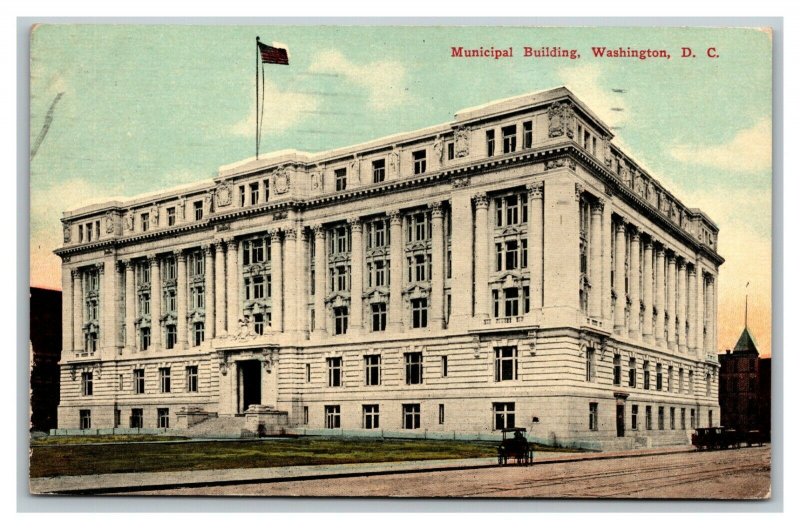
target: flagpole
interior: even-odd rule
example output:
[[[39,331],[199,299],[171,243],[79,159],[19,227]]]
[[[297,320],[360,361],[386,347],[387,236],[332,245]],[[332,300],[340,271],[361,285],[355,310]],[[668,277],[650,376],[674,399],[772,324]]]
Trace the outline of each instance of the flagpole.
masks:
[[[260,54],[258,43],[261,41],[258,35],[256,38],[256,69],[255,73],[256,95],[256,111],[255,115],[256,127],[256,136],[255,140],[256,144],[256,160],[258,160],[259,154],[259,94],[258,77],[258,73]]]

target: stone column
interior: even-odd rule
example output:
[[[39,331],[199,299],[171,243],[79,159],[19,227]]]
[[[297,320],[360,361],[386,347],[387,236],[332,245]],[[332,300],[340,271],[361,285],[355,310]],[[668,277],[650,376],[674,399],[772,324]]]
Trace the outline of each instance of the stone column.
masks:
[[[214,291],[214,257],[212,245],[208,244],[202,246],[204,260],[204,301],[205,309],[204,332],[205,342],[209,341],[216,336],[216,325],[215,316],[216,318]]]
[[[530,203],[528,221],[528,263],[530,274],[530,301],[532,310],[541,310],[543,300],[543,248],[544,244],[543,215],[543,182],[535,182],[526,186],[530,197]]]
[[[308,285],[309,281],[308,264],[308,239],[307,234],[303,226],[298,224],[298,231],[296,243],[296,250],[297,276],[296,283],[297,287],[296,300],[296,313],[297,327],[302,339],[306,339],[308,330]]]
[[[705,301],[706,305],[705,312],[705,316],[706,338],[704,346],[704,354],[708,354],[714,351],[714,334],[713,325],[714,303],[714,288],[713,277],[711,274],[707,274],[705,279],[706,283],[706,292]]]
[[[162,287],[160,273],[160,264],[157,256],[148,257],[150,267],[151,291],[151,345],[153,350],[157,350],[161,349],[162,338],[161,327],[161,313]]]
[[[239,274],[238,269],[238,241],[232,239],[227,242],[226,255],[226,269],[227,277],[226,286],[227,308],[227,329],[228,335],[233,335],[237,333],[239,316],[238,301],[239,294],[238,278]]]
[[[710,319],[711,319],[712,335],[711,346],[709,353],[714,355],[716,360],[717,346],[718,348],[717,337],[717,325],[718,303],[718,292],[716,286],[716,276],[712,275],[711,283],[712,295],[712,311]]]
[[[388,212],[390,223],[390,286],[388,324],[389,330],[395,332],[401,332],[403,328],[402,299],[403,269],[402,254],[403,247],[402,214],[397,210]]]
[[[225,242],[222,240],[215,241],[214,284],[215,315],[214,338],[227,335],[226,317],[225,258]]]
[[[347,334],[358,334],[362,331],[363,311],[363,301],[362,297],[363,287],[364,252],[363,237],[363,227],[360,218],[355,217],[348,220],[349,225],[351,232],[351,265],[350,298],[350,314]]]
[[[688,270],[688,313],[687,317],[688,325],[688,347],[691,352],[697,353],[697,271],[695,266],[691,266]]]
[[[74,352],[74,332],[73,328],[74,324],[73,311],[74,307],[73,296],[73,287],[72,270],[62,266],[62,354],[61,359],[67,359],[68,353]]]
[[[629,288],[631,303],[629,326],[629,335],[634,338],[639,338],[641,333],[640,324],[641,305],[640,290],[640,235],[638,229],[634,227],[631,233],[631,242],[630,269],[630,288]]]
[[[645,241],[643,257],[643,279],[642,283],[644,310],[644,315],[642,329],[643,338],[652,344],[653,336],[653,244],[652,239]]]
[[[283,268],[284,259],[280,228],[270,229],[271,259],[272,257],[271,267],[272,292],[271,301],[271,310],[272,330],[275,332],[284,332],[283,317],[284,293]]]
[[[432,266],[431,289],[431,311],[430,328],[433,330],[438,330],[443,328],[444,320],[444,263],[446,259],[444,237],[443,217],[444,217],[441,202],[434,202],[428,206],[432,211]]]
[[[665,288],[664,284],[665,268],[665,252],[663,246],[658,248],[656,254],[655,287],[656,291],[655,298],[656,312],[655,327],[654,331],[656,345],[664,346],[664,330],[665,320],[664,316],[665,308]]]
[[[115,273],[113,257],[107,265],[105,261],[97,265],[100,289],[99,295],[98,320],[100,326],[98,344],[98,353],[102,354],[107,352],[106,349],[115,346],[115,332],[114,334],[115,313],[113,299]]]
[[[325,305],[325,301],[327,285],[326,234],[325,228],[321,225],[315,225],[313,228],[314,235],[315,255],[315,290],[314,299],[315,325],[314,334],[319,337],[327,336],[327,321]]]
[[[291,257],[296,246],[297,236],[297,232],[295,226],[290,226],[284,230],[284,238],[285,242],[283,256],[283,261],[284,265],[283,270],[283,307],[284,313],[283,328],[284,332],[293,332],[297,331],[297,306],[296,289],[298,278],[298,266]]]
[[[677,343],[681,352],[685,352],[687,347],[686,344],[686,306],[687,302],[686,293],[687,281],[686,283],[687,268],[685,259],[681,259],[679,263],[677,281],[677,308],[678,330]]]
[[[83,311],[84,305],[83,300],[84,296],[83,283],[83,275],[81,270],[76,268],[72,270],[73,289],[73,316],[74,320],[73,327],[74,334],[73,339],[73,346],[75,351],[81,351],[85,350],[83,331],[84,318]]]
[[[482,192],[473,196],[475,207],[475,247],[474,251],[475,259],[475,316],[481,324],[489,315],[489,297],[488,290],[489,264],[488,215],[488,200],[486,194]]]
[[[625,276],[625,253],[626,247],[625,238],[627,219],[622,218],[615,228],[615,290],[616,296],[614,312],[614,331],[622,334],[625,330],[625,311],[626,305]]]
[[[602,241],[602,272],[603,278],[602,285],[602,298],[601,300],[604,325],[613,326],[612,314],[611,266],[612,262],[611,249],[611,242],[614,235],[612,228],[613,223],[612,218],[611,207],[604,207],[603,214]]]
[[[186,258],[186,254],[181,250],[175,250],[175,256],[177,263],[177,280],[176,284],[177,310],[177,323],[176,327],[177,337],[177,343],[176,345],[178,349],[186,349],[189,343],[187,325],[187,291],[188,285],[187,281]]]
[[[589,272],[591,287],[589,294],[589,314],[591,318],[602,319],[602,291],[603,285],[602,270],[603,266],[602,259],[602,251],[603,247],[602,238],[602,217],[604,200],[599,198],[591,206],[590,232],[589,237],[590,241]]]
[[[136,312],[135,264],[134,261],[130,259],[125,262],[125,347],[128,353],[136,351],[136,330],[135,326]]]
[[[667,279],[666,294],[667,302],[666,311],[668,318],[665,324],[666,326],[668,347],[673,348],[676,346],[676,334],[675,330],[676,308],[676,258],[674,254],[670,254],[667,260]]]

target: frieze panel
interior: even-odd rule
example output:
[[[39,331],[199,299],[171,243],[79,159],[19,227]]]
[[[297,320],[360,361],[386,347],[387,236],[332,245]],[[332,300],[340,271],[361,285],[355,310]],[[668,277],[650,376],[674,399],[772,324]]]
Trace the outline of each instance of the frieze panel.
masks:
[[[455,143],[454,147],[455,151],[455,156],[460,159],[469,155],[469,130],[464,127],[458,127],[455,132]]]
[[[276,194],[283,194],[287,193],[290,189],[291,183],[290,178],[287,167],[281,167],[275,171],[273,179],[275,184],[273,184]]]
[[[574,138],[575,120],[575,113],[570,103],[555,103],[548,109],[548,134],[550,138],[558,137],[565,135],[570,138]]]
[[[230,182],[220,182],[215,189],[216,203],[217,207],[224,207],[229,206],[232,202],[232,187]]]

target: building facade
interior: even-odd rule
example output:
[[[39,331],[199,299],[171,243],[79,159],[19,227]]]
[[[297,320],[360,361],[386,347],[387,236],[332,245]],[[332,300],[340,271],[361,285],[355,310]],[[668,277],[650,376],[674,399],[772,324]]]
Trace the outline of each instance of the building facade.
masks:
[[[721,412],[721,425],[745,432],[755,430],[768,434],[771,430],[771,358],[760,358],[757,345],[746,325],[733,350],[719,355],[720,371],[719,397]]]
[[[687,429],[719,423],[716,344],[717,274],[723,259],[716,253],[717,227],[703,212],[685,206],[612,142],[612,131],[566,88],[560,88],[461,110],[450,123],[321,153],[284,151],[225,167],[211,182],[125,201],[108,202],[64,213],[64,245],[55,252],[63,259],[63,345],[59,428],[172,427],[181,408],[233,417],[256,405],[285,412],[290,426],[320,430],[487,433],[515,425],[528,428],[532,436],[550,442],[596,441],[635,444],[685,442]]]

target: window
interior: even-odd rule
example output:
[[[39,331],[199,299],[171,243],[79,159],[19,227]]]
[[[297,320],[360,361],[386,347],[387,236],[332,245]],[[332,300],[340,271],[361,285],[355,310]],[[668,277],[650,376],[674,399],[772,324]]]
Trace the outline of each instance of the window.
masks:
[[[495,347],[495,381],[517,380],[518,361],[517,346],[507,346],[505,347]]]
[[[706,376],[705,380],[706,392],[706,396],[710,396],[711,394],[711,377],[710,373],[707,373]]]
[[[667,391],[672,392],[673,390],[673,368],[674,367],[670,366],[667,369]]]
[[[415,299],[411,301],[412,309],[412,328],[423,328],[427,327],[428,303],[428,299],[425,298],[421,299]]]
[[[638,405],[632,405],[631,410],[631,429],[635,431],[636,430],[638,430]]]
[[[586,382],[595,382],[596,378],[595,354],[595,350],[592,348],[587,348],[586,353]]]
[[[157,408],[157,412],[158,428],[169,428],[169,408]]]
[[[89,332],[85,334],[85,351],[91,353],[96,352],[97,348],[97,332]]]
[[[240,185],[238,188],[239,194],[239,207],[244,207],[246,204],[246,190],[244,185]]]
[[[134,408],[131,410],[130,423],[130,428],[143,428],[143,409],[139,408]]]
[[[382,260],[378,260],[373,263],[374,265],[374,286],[386,286],[386,269],[387,271],[386,261]]]
[[[643,363],[643,387],[645,390],[650,389],[650,374],[649,365],[650,367],[649,361],[645,360]]]
[[[441,356],[441,375],[443,378],[448,376],[448,358],[446,355],[442,355],[444,356]]]
[[[598,430],[598,404],[592,401],[589,405],[589,430],[595,431]]]
[[[516,125],[512,125],[501,128],[503,139],[503,153],[506,154],[516,151],[517,129]]]
[[[646,406],[645,409],[645,426],[646,430],[651,430],[652,428],[652,407],[650,406]]]
[[[492,129],[486,131],[486,152],[488,157],[494,156],[495,150],[495,131]]]
[[[503,402],[498,403],[493,403],[494,427],[494,430],[501,430],[507,428],[515,428],[515,403]]]
[[[81,409],[79,412],[79,429],[91,429],[91,410]]]
[[[405,378],[406,384],[421,384],[423,381],[423,376],[422,353],[419,352],[404,353],[405,361]]]
[[[150,327],[144,327],[140,329],[140,350],[145,351],[149,349],[151,338],[150,331]]]
[[[341,413],[339,405],[327,405],[324,407],[325,415],[325,428],[330,429],[335,429],[341,427]]]
[[[674,430],[675,428],[675,409],[674,407],[670,407],[670,429]]]
[[[660,363],[656,363],[656,390],[662,390],[662,367]]]
[[[177,300],[176,293],[173,289],[168,291],[164,292],[164,308],[165,312],[176,312],[177,308]]]
[[[426,150],[420,150],[418,151],[414,151],[412,154],[414,166],[414,174],[422,174],[426,172]]]
[[[84,396],[93,396],[93,372],[83,372],[81,375],[81,394]]]
[[[341,254],[350,252],[350,241],[349,232],[346,226],[339,226],[334,229],[330,238],[330,254],[334,255],[337,254]]]
[[[170,368],[166,367],[167,368],[159,368],[160,391],[163,393],[169,393],[171,390],[171,372]]]
[[[348,307],[334,307],[334,312],[335,334],[340,335],[347,333],[348,321]]]
[[[403,425],[403,429],[420,429],[420,404],[402,404]]]
[[[694,375],[693,370],[689,370],[688,379],[689,377],[689,392],[690,394],[694,394]]]
[[[528,203],[526,194],[514,194],[509,196],[495,198],[494,202],[495,212],[495,221],[496,227],[502,227],[508,225],[527,224],[528,208]]]
[[[174,207],[168,207],[166,211],[167,213],[167,225],[170,226],[174,226],[176,223],[176,208]]]
[[[695,430],[696,426],[696,422],[695,409],[691,408],[690,411],[690,428]]]
[[[385,159],[378,160],[374,160],[372,163],[372,167],[373,183],[382,183],[385,179]]]
[[[523,149],[528,149],[532,148],[533,138],[533,121],[524,121],[523,124]]]
[[[254,314],[253,313],[254,331],[257,335],[264,335],[265,325],[264,314],[259,312]]]
[[[681,408],[680,413],[680,429],[685,431],[686,427],[686,410],[685,408]]]
[[[115,408],[114,413],[114,428],[118,428],[121,427],[121,410]]]
[[[327,358],[328,380],[328,387],[338,387],[342,385],[342,358],[340,357]]]
[[[123,374],[119,374],[118,377],[118,391],[123,391],[124,389],[124,378]]]
[[[427,261],[428,263],[427,254],[419,254],[414,256],[414,275],[409,278],[409,282],[425,282],[427,279],[427,275],[426,273],[428,268]]]
[[[84,230],[83,225],[79,225],[79,242],[84,242]]]
[[[438,423],[442,426],[445,422],[445,405],[443,404],[439,404],[438,407]]]
[[[268,203],[270,196],[270,190],[269,181],[268,179],[263,181],[264,191],[264,201]]]
[[[369,386],[380,385],[381,359],[381,355],[364,355],[365,367],[365,385]]]
[[[92,241],[93,233],[93,225],[90,223],[86,225],[87,242],[91,242]]]
[[[628,379],[628,387],[636,387],[636,358],[630,358],[628,364],[629,362]]]
[[[344,191],[347,186],[347,168],[341,168],[334,171],[335,181],[335,191]]]
[[[177,330],[176,325],[166,325],[166,349],[172,349],[175,347],[177,339]]]
[[[681,366],[678,371],[678,390],[680,394],[684,393],[684,370]]]
[[[387,308],[386,303],[371,303],[372,321],[372,332],[384,331],[386,329],[387,313]]]
[[[193,344],[196,348],[200,346],[204,340],[204,322],[195,322],[193,328]]]
[[[615,354],[613,358],[613,385],[621,385],[621,358],[619,354]]]
[[[407,216],[407,242],[424,241],[431,239],[432,232],[431,215],[424,212],[420,212]]]
[[[307,382],[311,382],[311,364],[307,363],[305,365],[305,381]]]
[[[195,286],[191,288],[190,304],[191,302],[191,309],[197,309],[204,308],[205,302],[205,294],[204,287],[200,286]]]
[[[141,222],[141,231],[147,231],[149,228],[149,213],[142,213],[140,218]],[[88,235],[90,239],[91,237],[91,232],[89,229]]]
[[[203,219],[203,201],[195,201],[194,203],[193,201],[194,217],[195,221],[199,221]]]
[[[186,392],[198,392],[199,382],[198,370],[198,366],[186,366]]]
[[[302,424],[304,425],[308,425],[309,419],[309,410],[308,406],[304,406],[303,409],[303,420]]]
[[[659,406],[658,409],[658,429],[660,430],[664,430],[665,424],[665,411],[663,406]]]
[[[379,405],[375,404],[371,404],[362,406],[363,412],[363,427],[366,429],[375,429],[379,428]]]
[[[380,220],[373,221],[366,224],[367,249],[372,249],[386,246],[387,238],[387,224],[385,219],[378,219]]]
[[[712,427],[714,426],[713,419],[713,410],[708,410],[708,427]]]
[[[455,153],[454,142],[448,142],[447,145],[447,160],[453,160],[455,157]]]
[[[135,369],[133,372],[133,379],[134,393],[139,394],[143,394],[145,391],[145,386],[144,369]]]
[[[259,185],[257,182],[249,184],[250,198],[250,204],[253,205],[258,204],[259,200]]]

